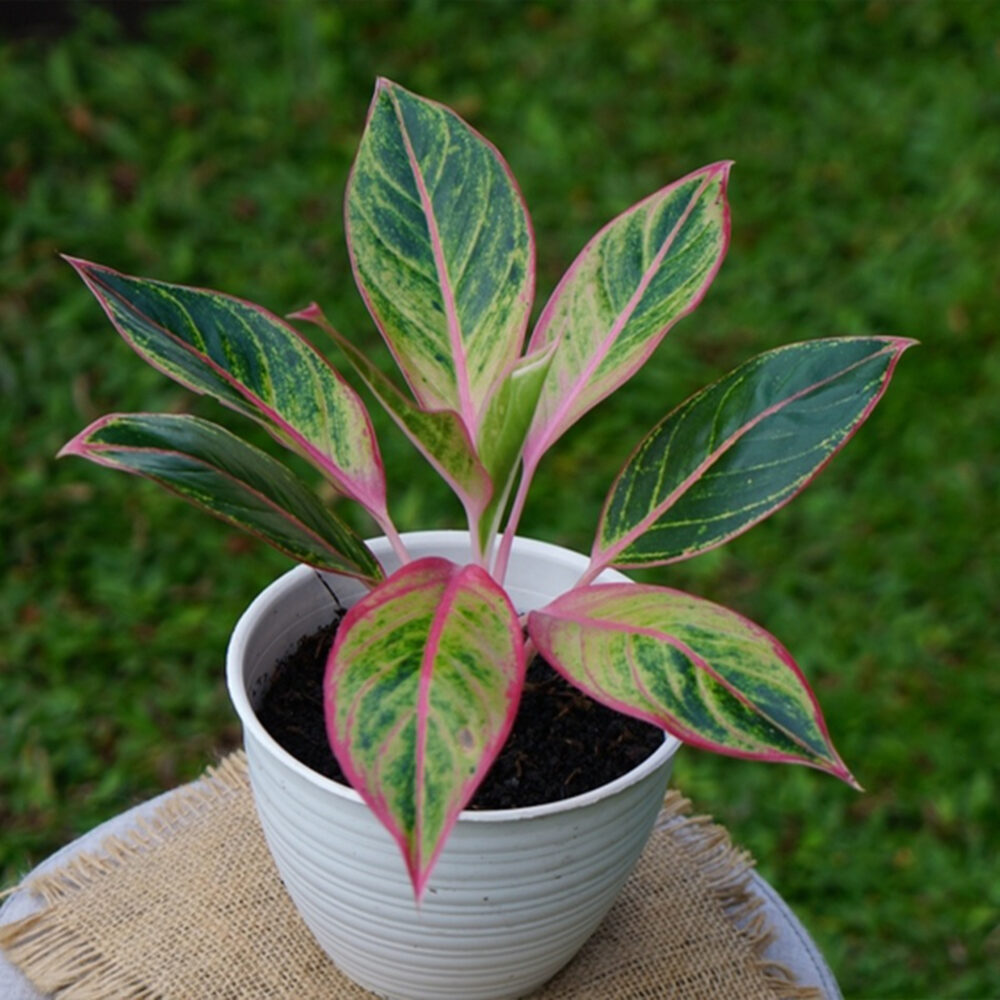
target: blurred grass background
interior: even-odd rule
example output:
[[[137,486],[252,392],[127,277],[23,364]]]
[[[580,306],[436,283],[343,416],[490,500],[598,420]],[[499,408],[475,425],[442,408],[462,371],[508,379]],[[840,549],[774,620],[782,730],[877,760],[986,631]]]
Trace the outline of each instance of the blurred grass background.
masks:
[[[382,350],[352,285],[343,240],[340,200],[376,74],[453,105],[502,149],[531,209],[539,247],[539,304],[588,237],[609,218],[663,184],[711,160],[734,158],[732,250],[703,306],[678,326],[630,388],[598,408],[547,458],[523,532],[587,550],[605,488],[635,441],[672,405],[748,356],[787,341],[852,332],[919,337],[871,421],[805,496],[727,548],[650,576],[733,606],[772,630],[793,651],[820,695],[837,746],[869,792],[861,796],[818,773],[684,753],[675,782],[731,830],[810,928],[850,997],[1000,997],[1000,668],[997,505],[1000,377],[1000,10],[994,2],[714,3],[606,2],[216,2],[125,5],[127,24],[96,3],[62,4],[63,24],[16,25],[15,4],[0,8],[0,562],[0,877],[4,886],[73,836],[135,802],[191,777],[240,738],[222,686],[227,633],[250,598],[288,563],[142,482],[53,456],[84,423],[112,409],[192,410],[239,427],[237,419],[173,386],[129,352],[57,251],[84,256],[133,273],[223,289],[285,313],[316,299],[357,342]],[[458,525],[460,512],[385,420],[378,421],[400,528]]]

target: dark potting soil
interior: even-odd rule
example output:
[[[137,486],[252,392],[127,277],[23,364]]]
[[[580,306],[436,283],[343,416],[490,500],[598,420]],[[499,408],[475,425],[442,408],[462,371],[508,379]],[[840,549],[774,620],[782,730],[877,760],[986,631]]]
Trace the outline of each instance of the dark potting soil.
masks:
[[[592,790],[626,773],[651,755],[662,744],[662,734],[657,728],[604,707],[570,685],[538,656],[528,668],[519,710],[508,740],[467,808],[478,809],[516,808],[560,800]],[[344,785],[348,784],[327,742],[322,701],[322,682],[326,661],[338,623],[334,623],[301,640],[297,648],[280,664],[257,712],[262,725],[281,746],[309,768]]]

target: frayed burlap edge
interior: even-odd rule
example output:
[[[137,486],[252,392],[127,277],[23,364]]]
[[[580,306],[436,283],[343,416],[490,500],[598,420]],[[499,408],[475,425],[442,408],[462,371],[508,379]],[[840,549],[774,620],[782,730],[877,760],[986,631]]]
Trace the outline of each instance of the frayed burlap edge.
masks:
[[[209,767],[202,778],[174,790],[148,818],[139,818],[125,836],[109,836],[100,842],[100,853],[80,853],[54,871],[30,877],[7,892],[24,890],[40,898],[45,908],[18,921],[0,927],[0,948],[34,985],[47,995],[63,995],[74,1000],[161,1000],[161,994],[139,980],[112,957],[99,951],[92,940],[79,935],[59,921],[57,904],[85,887],[93,886],[142,855],[150,853],[237,795],[250,792],[245,755],[241,750],[226,757],[217,766]]]
[[[44,909],[17,922],[0,927],[0,948],[41,991],[71,1000],[162,1000],[163,992],[143,982],[137,969],[131,970],[97,949],[92,940],[77,934],[58,920],[58,904],[167,843],[239,796],[248,796],[249,784],[244,753],[233,753],[199,780],[174,791],[148,819],[140,820],[125,836],[112,836],[101,842],[101,854],[80,854],[51,873],[31,877],[13,890],[27,890],[44,902]],[[752,856],[732,844],[726,831],[708,817],[688,815],[692,804],[677,792],[668,793],[656,829],[669,835],[696,873],[696,887],[709,894],[725,917],[746,954],[747,963],[760,978],[758,984],[775,1000],[822,1000],[821,990],[798,985],[789,969],[766,958],[766,950],[775,937],[763,911],[764,900],[752,891]],[[608,970],[600,968],[595,979],[586,968],[589,944],[581,956],[536,995],[537,1000],[611,996],[616,991],[597,986]],[[671,995],[644,991],[629,997]],[[621,903],[609,915],[605,924],[614,921]],[[692,996],[681,986],[678,996]],[[590,944],[602,936],[603,924]],[[371,995],[358,989],[358,997]]]
[[[798,985],[789,967],[766,958],[766,951],[776,938],[775,932],[762,910],[766,901],[752,890],[752,880],[755,861],[749,852],[733,844],[727,831],[708,816],[689,816],[692,803],[675,790],[667,794],[664,810],[656,824],[657,829],[670,829],[699,873],[704,877],[708,889],[723,908],[738,934],[750,949],[757,968],[767,984],[781,1000],[824,1000],[821,991],[815,987]]]
[[[176,789],[149,818],[139,818],[133,828],[124,836],[109,836],[100,843],[101,854],[79,854],[54,872],[29,877],[20,887],[38,896],[49,906],[84,886],[92,883],[109,874],[139,855],[151,852],[212,809],[222,804],[234,794],[250,789],[245,753],[238,751],[225,758],[217,766],[209,767],[202,778]],[[5,947],[6,935],[0,932],[0,947]]]

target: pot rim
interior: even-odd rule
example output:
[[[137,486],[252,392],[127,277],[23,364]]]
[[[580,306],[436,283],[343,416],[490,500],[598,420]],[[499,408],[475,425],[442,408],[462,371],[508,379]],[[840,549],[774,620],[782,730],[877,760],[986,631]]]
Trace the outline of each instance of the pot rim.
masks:
[[[258,719],[246,689],[243,668],[244,653],[250,631],[274,603],[309,580],[315,580],[318,571],[301,563],[282,574],[261,591],[241,615],[231,635],[226,654],[226,677],[229,696],[244,728],[260,744],[300,778],[338,797],[368,807],[356,790],[313,771],[284,749],[267,731]],[[581,808],[615,795],[642,780],[669,760],[683,744],[665,731],[664,740],[660,747],[634,768],[613,781],[581,794],[553,802],[508,809],[476,810],[465,809],[459,814],[458,823],[507,822],[522,821]],[[543,555],[556,553],[578,555],[571,550],[538,540],[517,538],[517,548],[524,554]],[[455,539],[459,536],[469,537],[465,531],[422,531],[404,534],[404,540]],[[621,574],[612,571],[600,577],[608,582],[628,580]]]

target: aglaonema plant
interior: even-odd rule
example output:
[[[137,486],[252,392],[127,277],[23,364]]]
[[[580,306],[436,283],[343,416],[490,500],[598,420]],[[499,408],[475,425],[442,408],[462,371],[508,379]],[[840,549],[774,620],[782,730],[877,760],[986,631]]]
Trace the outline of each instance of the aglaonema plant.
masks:
[[[399,844],[418,898],[453,825],[498,754],[516,715],[528,658],[536,650],[573,685],[622,713],[653,723],[691,744],[736,757],[807,764],[856,785],[830,739],[816,699],[788,651],[765,630],[723,606],[662,586],[600,582],[601,571],[663,565],[693,557],[746,531],[799,493],[863,423],[882,395],[909,340],[878,336],[810,340],[760,354],[674,409],[640,441],[613,483],[599,517],[588,568],[574,588],[522,619],[502,588],[512,542],[538,462],[563,433],[643,366],[673,324],[697,306],[722,263],[729,242],[728,161],[711,164],[669,184],[613,219],[583,248],[550,298],[525,345],[534,287],[534,242],[527,210],[508,166],[494,147],[448,108],[379,79],[347,189],[345,212],[348,247],[357,285],[406,383],[400,387],[327,322],[316,304],[288,317],[324,326],[357,376],[460,499],[468,522],[472,561],[463,567],[441,558],[411,559],[388,511],[383,464],[369,417],[355,390],[291,324],[259,306],[221,293],[133,277],[94,263],[68,258],[123,337],[142,358],[196,393],[207,394],[263,425],[278,442],[307,459],[341,495],[361,505],[389,539],[401,566],[388,577],[363,540],[283,464],[220,427],[187,414],[113,414],[91,424],[61,451],[146,477],[313,567],[359,578],[371,589],[342,619],[329,659],[324,687],[329,742],[346,776]]]

